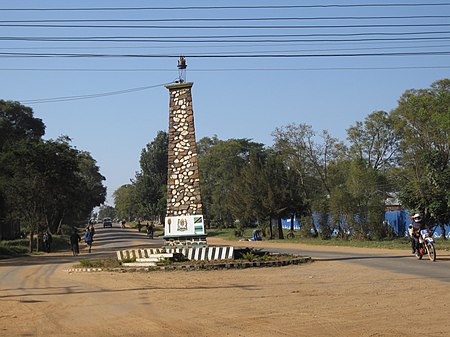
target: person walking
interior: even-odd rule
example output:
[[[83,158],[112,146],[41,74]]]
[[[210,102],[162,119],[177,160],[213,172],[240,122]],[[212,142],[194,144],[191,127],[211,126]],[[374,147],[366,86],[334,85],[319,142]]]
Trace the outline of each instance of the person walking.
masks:
[[[151,239],[155,238],[154,237],[154,225],[152,224],[147,223],[147,236]]]
[[[70,235],[70,242],[72,251],[74,256],[77,256],[79,253],[79,242],[81,242],[81,238],[75,229],[74,228],[72,232]]]
[[[89,227],[90,232],[91,230],[92,236],[92,240],[94,237],[95,233],[95,229],[93,224],[92,223]]]
[[[93,235],[90,229],[88,228],[86,228],[86,230],[84,234],[84,240],[87,245],[88,251],[90,254],[91,252],[91,251],[93,240]]]
[[[44,232],[43,236],[43,240],[44,250],[48,253],[50,253],[52,241],[52,236],[49,231],[48,229]]]

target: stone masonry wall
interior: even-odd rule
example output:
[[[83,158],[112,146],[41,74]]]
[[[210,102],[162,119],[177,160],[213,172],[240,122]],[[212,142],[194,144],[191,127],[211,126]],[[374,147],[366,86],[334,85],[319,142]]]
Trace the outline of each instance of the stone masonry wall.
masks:
[[[195,135],[191,90],[193,83],[183,83],[165,86],[169,89],[170,98],[169,115],[169,138],[168,161],[168,181],[167,216],[198,215],[202,215],[202,207],[199,180],[198,162]]]

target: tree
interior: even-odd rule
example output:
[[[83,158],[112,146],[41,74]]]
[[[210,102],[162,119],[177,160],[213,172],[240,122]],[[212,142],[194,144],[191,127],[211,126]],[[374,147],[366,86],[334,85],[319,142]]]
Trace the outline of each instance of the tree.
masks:
[[[290,124],[284,127],[276,129],[273,133],[275,140],[274,148],[283,156],[286,164],[289,169],[295,172],[297,189],[298,193],[300,193],[304,211],[304,214],[312,215],[313,211],[313,205],[326,205],[333,191],[332,178],[330,175],[330,166],[344,157],[346,148],[343,144],[333,137],[325,130],[319,135],[314,131],[311,126],[304,124]],[[323,238],[329,238],[329,221],[324,218],[325,221],[321,221],[320,225]],[[321,209],[320,211],[327,210],[327,206]],[[320,143],[317,139],[321,139]],[[309,207],[309,211],[305,210]]]
[[[141,171],[136,174],[136,180],[135,184],[136,190],[136,199],[143,211],[147,216],[157,216],[162,223],[166,212],[167,188],[168,158],[168,133],[159,131],[155,139],[142,150],[140,160]]]
[[[7,152],[9,147],[18,141],[29,139],[40,140],[44,134],[45,126],[41,119],[33,117],[33,112],[31,108],[24,106],[17,102],[0,100],[0,156]],[[1,166],[0,169],[0,237],[13,238],[19,232],[20,227],[17,221],[9,216],[9,210],[7,209],[6,196],[4,189],[4,184],[8,182],[9,177]]]
[[[350,143],[350,155],[356,159],[365,161],[367,167],[377,171],[385,170],[396,164],[399,142],[398,134],[394,132],[393,121],[392,116],[383,111],[376,111],[369,115],[364,122],[358,122],[353,126],[347,129],[348,139]]]
[[[234,181],[240,174],[242,168],[248,161],[250,153],[262,151],[264,145],[245,139],[231,139],[226,141],[216,140],[207,140],[203,139],[199,142],[203,144],[207,143],[211,146],[205,147],[205,151],[199,158],[200,185],[202,196],[204,218],[209,222],[215,223],[221,226],[234,226],[234,218],[230,206],[230,198],[233,191],[232,186]]]
[[[0,151],[4,151],[4,147],[17,141],[25,139],[32,139],[39,140],[45,134],[45,126],[41,119],[33,117],[33,112],[31,108],[22,105],[18,102],[0,100]]]
[[[231,187],[228,204],[231,216],[239,221],[238,232],[242,232],[245,227],[249,227],[262,220],[260,217],[259,219],[256,210],[261,211],[261,200],[263,192],[261,190],[261,178],[262,164],[260,160],[254,155],[250,157],[249,162],[244,165],[239,176],[235,177]]]
[[[394,120],[391,114],[381,111],[372,112],[363,122],[358,122],[347,130],[348,138],[350,143],[348,175],[344,185],[346,193],[341,193],[339,200],[343,201],[342,208],[346,210],[344,217],[352,226],[356,236],[363,238],[369,237],[378,239],[382,238],[387,234],[383,225],[384,215],[384,200],[390,189],[390,185],[387,179],[387,174],[391,168],[396,167],[399,150],[399,137],[394,128]],[[348,201],[353,202],[353,207],[349,207]],[[351,210],[353,216],[347,212]]]
[[[139,209],[139,205],[136,201],[136,188],[135,184],[125,184],[120,187],[115,191],[113,195],[115,206],[117,210],[117,215],[121,218],[127,218],[130,220],[136,215],[138,214]]]
[[[0,164],[9,179],[2,184],[2,188],[5,192],[7,206],[10,219],[18,219],[30,234],[30,252],[33,248],[33,234],[42,232],[43,228],[47,227],[54,232],[66,217],[74,218],[83,213],[87,216],[95,206],[104,201],[104,194],[99,196],[95,199],[87,188],[88,183],[82,173],[80,166],[79,152],[75,149],[71,148],[67,143],[59,141],[36,141],[32,139],[17,142],[9,147],[9,152],[3,152],[0,158]],[[101,184],[101,180],[97,183]]]
[[[291,186],[288,175],[288,171],[283,161],[283,158],[273,151],[269,151],[265,164],[262,170],[261,179],[263,186],[263,194],[261,197],[261,208],[264,212],[270,223],[271,237],[273,236],[271,223],[273,218],[277,220],[278,239],[284,239],[284,236],[282,228],[282,218],[289,215],[290,210],[295,214],[295,210],[300,206],[296,205],[294,200],[291,199],[292,195],[291,191],[295,191],[294,186]]]
[[[350,194],[353,201],[353,216],[352,218],[348,217],[349,223],[352,223],[351,228],[355,237],[361,239],[381,239],[385,237],[383,222],[384,218],[384,203],[386,192],[383,188],[383,178],[373,167],[367,167],[365,162],[360,160],[353,160],[350,165],[350,169],[346,184],[346,189]]]
[[[103,184],[105,177],[101,175],[96,161],[89,152],[83,151],[79,151],[77,154],[78,167],[79,171],[79,177],[81,178],[81,182],[79,186],[79,195],[81,196],[78,213],[80,217],[85,217],[90,214],[93,208],[104,203],[106,199],[106,189]]]
[[[433,83],[429,89],[417,89],[407,90],[400,99],[398,106],[393,112],[393,116],[396,120],[396,129],[401,139],[400,147],[401,153],[400,161],[401,167],[398,174],[399,184],[402,188],[401,199],[407,207],[424,213],[425,219],[432,223],[436,223],[441,226],[445,238],[445,229],[444,224],[449,222],[450,216],[450,79],[444,79]]]
[[[76,219],[87,218],[94,207],[99,205],[105,201],[106,190],[102,183],[105,178],[100,173],[95,161],[89,153],[79,151],[71,146],[69,137],[63,136],[55,140],[46,141],[41,139],[44,133],[45,127],[41,120],[33,117],[33,109],[23,106],[17,102],[0,101],[0,200],[0,215],[5,218],[7,223],[21,223],[30,234],[30,250],[32,249],[33,235],[40,232],[47,226],[52,232],[58,231],[63,221],[70,222]]]
[[[114,207],[107,205],[102,205],[99,210],[98,217],[100,219],[102,219],[108,217],[112,219],[116,218],[117,216],[117,211]]]

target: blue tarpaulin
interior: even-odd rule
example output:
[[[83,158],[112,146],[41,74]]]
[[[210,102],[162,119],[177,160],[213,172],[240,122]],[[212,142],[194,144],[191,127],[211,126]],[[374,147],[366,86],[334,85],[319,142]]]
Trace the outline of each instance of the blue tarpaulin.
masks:
[[[397,236],[403,236],[407,235],[407,231],[408,227],[411,222],[408,210],[401,210],[399,211],[393,211],[385,212],[385,219],[391,227],[392,226]],[[291,229],[291,219],[282,219],[282,227],[286,229]],[[440,237],[442,234],[441,228],[437,225],[434,229],[434,237]],[[294,219],[294,229],[300,229],[300,224],[296,216]],[[450,224],[445,225],[446,236],[450,238]],[[314,222],[318,228],[318,213],[313,215]]]

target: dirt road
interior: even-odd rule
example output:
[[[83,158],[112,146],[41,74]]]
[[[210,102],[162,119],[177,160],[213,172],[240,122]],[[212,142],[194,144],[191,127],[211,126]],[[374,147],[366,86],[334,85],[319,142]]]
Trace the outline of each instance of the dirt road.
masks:
[[[417,276],[376,269],[345,261],[318,261],[310,264],[273,268],[256,268],[243,270],[150,272],[146,273],[69,273],[63,270],[72,265],[69,254],[54,254],[43,262],[37,257],[6,262],[0,260],[0,336],[234,336],[450,336],[450,292],[449,279],[430,280]],[[52,264],[52,259],[62,261]],[[344,249],[350,253],[356,249]]]

